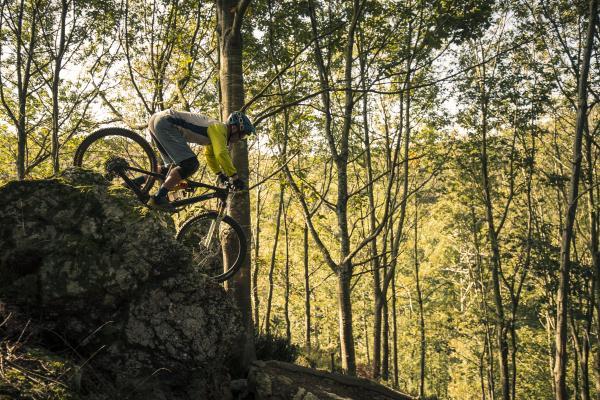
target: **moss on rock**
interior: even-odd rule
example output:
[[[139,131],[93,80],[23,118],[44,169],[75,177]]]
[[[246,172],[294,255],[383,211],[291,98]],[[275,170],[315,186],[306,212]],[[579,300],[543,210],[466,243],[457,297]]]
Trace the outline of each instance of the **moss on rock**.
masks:
[[[0,195],[4,201],[0,206],[0,238],[0,300],[31,316],[45,328],[58,332],[71,342],[94,354],[93,367],[112,373],[118,385],[153,391],[170,391],[169,398],[189,398],[189,389],[199,397],[218,391],[215,376],[225,376],[222,364],[233,347],[239,331],[239,315],[232,301],[220,286],[199,273],[192,265],[189,253],[175,239],[175,227],[170,217],[144,208],[125,188],[108,185],[100,175],[72,167],[53,180],[10,182],[0,188]]]

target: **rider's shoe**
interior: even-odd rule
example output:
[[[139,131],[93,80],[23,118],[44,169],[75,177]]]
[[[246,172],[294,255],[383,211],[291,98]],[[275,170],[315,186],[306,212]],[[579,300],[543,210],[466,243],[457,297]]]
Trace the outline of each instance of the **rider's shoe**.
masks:
[[[158,210],[162,211],[173,212],[176,210],[175,208],[169,201],[166,197],[161,197],[151,196],[147,204],[148,207]]]

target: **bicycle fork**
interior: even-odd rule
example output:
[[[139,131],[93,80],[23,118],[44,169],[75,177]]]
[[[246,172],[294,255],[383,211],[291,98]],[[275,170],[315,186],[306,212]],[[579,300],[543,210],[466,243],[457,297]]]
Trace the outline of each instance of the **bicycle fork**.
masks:
[[[217,211],[217,216],[211,223],[208,233],[205,238],[203,243],[206,248],[210,248],[210,243],[212,242],[215,231],[218,231],[220,223],[223,219],[225,215],[225,202],[220,202]]]

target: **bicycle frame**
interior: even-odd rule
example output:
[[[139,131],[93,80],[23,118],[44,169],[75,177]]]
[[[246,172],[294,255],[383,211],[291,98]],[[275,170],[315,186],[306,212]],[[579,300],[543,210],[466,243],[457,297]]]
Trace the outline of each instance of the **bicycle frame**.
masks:
[[[225,215],[228,195],[230,193],[228,188],[223,188],[199,182],[192,181],[188,181],[188,187],[193,188],[203,188],[212,190],[212,192],[189,198],[170,202],[175,208],[182,207],[191,204],[217,198],[220,200],[217,210],[218,217],[212,222],[203,244],[207,248],[209,248],[214,236],[214,233],[218,231],[221,222]],[[146,203],[149,197],[149,195],[143,193],[135,183],[125,174],[125,170],[128,170],[162,179],[164,180],[165,176],[161,174],[143,170],[135,167],[128,166],[115,169],[114,172],[124,180],[129,188],[133,190],[140,201]]]
[[[193,188],[203,188],[211,190],[212,192],[180,200],[177,200],[171,203],[176,208],[199,202],[217,198],[221,200],[221,204],[219,208],[224,210],[227,202],[227,198],[229,194],[229,189],[215,186],[199,182],[192,181],[188,181],[188,187]],[[125,168],[119,168],[114,170],[115,173],[124,180],[127,186],[134,191],[139,200],[145,204],[150,196],[143,193],[135,183],[125,174],[125,170],[129,170],[164,180],[165,176],[161,174],[148,171],[133,167],[128,166]]]

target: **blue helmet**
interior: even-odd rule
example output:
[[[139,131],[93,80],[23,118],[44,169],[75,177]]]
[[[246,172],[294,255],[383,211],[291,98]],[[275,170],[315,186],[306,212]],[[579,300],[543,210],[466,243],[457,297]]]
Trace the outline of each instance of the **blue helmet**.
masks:
[[[247,135],[255,133],[255,128],[248,117],[244,113],[240,111],[234,111],[228,116],[226,124],[229,125],[237,125],[240,129],[242,131]]]

